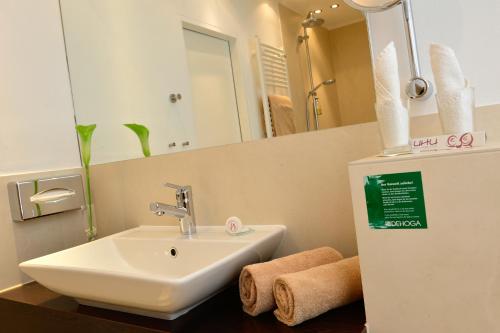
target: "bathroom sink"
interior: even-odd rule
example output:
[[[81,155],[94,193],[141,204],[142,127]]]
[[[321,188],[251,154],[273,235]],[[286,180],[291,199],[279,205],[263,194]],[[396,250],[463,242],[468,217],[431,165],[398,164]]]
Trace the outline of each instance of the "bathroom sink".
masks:
[[[73,297],[81,304],[165,319],[175,319],[218,292],[236,278],[244,265],[268,260],[278,247],[286,229],[278,224],[267,226],[250,226],[252,231],[243,235],[233,236],[226,233],[224,227],[208,227],[198,226],[196,235],[188,236],[181,235],[178,227],[162,226],[142,226],[103,238],[83,245],[21,263],[20,269],[41,284],[58,293]]]

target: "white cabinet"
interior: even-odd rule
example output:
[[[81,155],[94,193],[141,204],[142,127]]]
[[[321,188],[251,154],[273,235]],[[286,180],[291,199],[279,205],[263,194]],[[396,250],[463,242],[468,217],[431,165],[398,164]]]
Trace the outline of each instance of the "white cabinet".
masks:
[[[499,318],[500,304],[500,175],[498,171],[500,163],[500,147],[484,147],[457,152],[429,153],[391,158],[372,158],[352,163],[349,168],[357,239],[360,258],[367,319],[370,333],[443,333],[500,332]],[[372,200],[372,195],[365,196],[365,190],[372,194],[365,176],[393,175],[412,172],[421,172],[426,215],[427,229],[413,223],[388,221],[390,227],[406,226],[408,229],[370,229],[366,200]],[[393,191],[402,201],[406,193]]]

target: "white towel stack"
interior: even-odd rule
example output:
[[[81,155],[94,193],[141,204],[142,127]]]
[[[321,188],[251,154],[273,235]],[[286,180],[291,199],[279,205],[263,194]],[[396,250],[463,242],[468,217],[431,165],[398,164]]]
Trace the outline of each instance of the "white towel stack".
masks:
[[[403,147],[407,147],[409,142],[409,118],[408,111],[404,106],[401,100],[401,91],[398,68],[397,53],[393,42],[390,42],[376,59],[374,71],[375,72],[376,112],[380,130],[384,144],[386,152]]]
[[[473,112],[474,110],[474,90],[468,85],[454,51],[450,48],[446,46],[438,44],[431,44],[430,51],[431,63],[437,90],[437,96],[436,96],[441,123],[445,134],[454,134],[470,132],[474,130]]]

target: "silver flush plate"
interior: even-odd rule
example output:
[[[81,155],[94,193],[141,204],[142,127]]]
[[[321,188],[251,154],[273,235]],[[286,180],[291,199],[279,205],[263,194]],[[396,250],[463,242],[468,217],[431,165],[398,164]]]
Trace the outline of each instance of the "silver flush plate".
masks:
[[[82,179],[81,175],[66,176],[42,179],[38,179],[26,181],[12,182],[8,184],[8,191],[12,217],[14,221],[23,221],[39,217],[77,209],[83,209],[85,206],[85,202]]]

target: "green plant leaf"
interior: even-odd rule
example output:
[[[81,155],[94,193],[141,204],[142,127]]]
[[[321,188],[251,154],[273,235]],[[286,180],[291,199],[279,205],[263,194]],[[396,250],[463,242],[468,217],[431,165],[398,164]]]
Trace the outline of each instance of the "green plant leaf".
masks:
[[[81,151],[83,165],[87,167],[90,165],[91,155],[91,144],[92,136],[96,128],[96,123],[91,125],[77,125],[76,128],[80,139],[81,145]]]
[[[85,175],[86,193],[87,215],[87,219],[88,229],[86,230],[88,239],[88,241],[93,241],[97,236],[97,232],[93,222],[93,211],[92,196],[90,178],[90,166],[89,168],[91,157],[91,146],[92,136],[96,128],[96,123],[91,125],[77,125],[76,129],[80,139],[81,145],[81,149],[82,161],[84,165]]]
[[[151,156],[151,154],[149,142],[149,129],[143,125],[139,124],[124,124],[124,126],[130,129],[136,134],[139,139],[141,144],[142,150],[144,156],[147,157]]]

